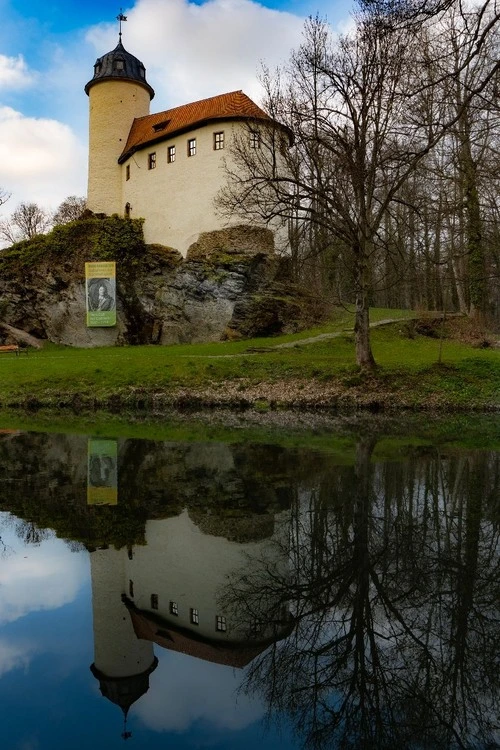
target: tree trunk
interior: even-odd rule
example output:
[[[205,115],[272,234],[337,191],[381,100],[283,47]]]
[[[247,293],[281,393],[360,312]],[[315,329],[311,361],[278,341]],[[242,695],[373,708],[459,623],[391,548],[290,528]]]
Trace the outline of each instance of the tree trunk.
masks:
[[[355,269],[356,301],[355,324],[354,328],[355,338],[355,343],[356,363],[360,368],[368,370],[374,370],[376,365],[371,348],[369,317],[369,284],[368,280],[369,274],[366,253],[363,248],[357,248],[355,255]]]

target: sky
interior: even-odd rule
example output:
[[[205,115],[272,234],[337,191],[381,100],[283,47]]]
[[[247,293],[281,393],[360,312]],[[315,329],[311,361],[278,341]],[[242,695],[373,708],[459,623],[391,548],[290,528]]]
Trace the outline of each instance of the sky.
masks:
[[[0,221],[8,217],[20,202],[35,202],[47,210],[53,210],[69,195],[86,195],[88,126],[88,99],[83,89],[92,76],[94,60],[115,47],[118,40],[118,15],[120,6],[109,0],[88,0],[84,3],[73,0],[0,0],[0,190],[11,196],[0,208]],[[258,73],[262,62],[271,68],[286,61],[291,50],[299,46],[305,17],[318,13],[329,21],[336,32],[348,28],[352,7],[351,0],[267,0],[261,3],[250,0],[137,0],[121,10],[128,20],[123,25],[123,43],[126,49],[140,59],[146,67],[148,81],[156,91],[150,112],[158,112],[174,106],[240,88],[258,103],[261,97]]]

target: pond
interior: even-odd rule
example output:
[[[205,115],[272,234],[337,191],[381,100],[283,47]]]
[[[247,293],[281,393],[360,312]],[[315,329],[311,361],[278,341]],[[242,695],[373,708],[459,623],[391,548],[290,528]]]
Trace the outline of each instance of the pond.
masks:
[[[17,430],[10,426],[0,432],[0,691],[3,747],[25,749],[121,747],[125,739],[135,748],[338,748],[500,748],[499,684],[500,664],[500,450],[491,447],[467,448],[407,439],[404,445],[382,441],[366,428],[346,434],[306,435],[295,441],[266,438],[154,439]]]

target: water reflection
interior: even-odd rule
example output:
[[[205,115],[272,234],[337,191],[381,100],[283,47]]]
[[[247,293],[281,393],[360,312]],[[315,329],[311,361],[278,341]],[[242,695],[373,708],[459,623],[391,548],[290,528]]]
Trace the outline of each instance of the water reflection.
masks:
[[[357,446],[355,466],[324,481],[303,484],[293,508],[289,544],[281,551],[291,562],[286,576],[276,575],[272,558],[257,556],[252,561],[252,575],[233,578],[225,593],[236,611],[245,611],[262,618],[272,618],[285,605],[293,611],[294,633],[281,647],[270,650],[254,662],[246,680],[246,690],[265,695],[271,710],[290,715],[308,746],[357,748],[432,747],[497,747],[499,739],[498,693],[499,681],[499,599],[498,454],[473,453],[393,464],[373,464],[370,460],[373,443],[362,439]]]
[[[191,720],[209,715],[226,730],[232,722],[221,720],[234,687],[227,668],[244,668],[242,708],[232,727],[245,727],[262,713],[262,702],[272,719],[294,723],[296,744],[315,748],[410,748],[499,747],[499,519],[500,455],[489,451],[454,452],[414,451],[404,461],[374,462],[374,439],[359,438],[352,459],[339,466],[329,454],[274,446],[172,443],[131,440],[118,440],[118,505],[110,507],[87,504],[87,439],[77,437],[20,434],[0,436],[0,457],[7,479],[0,483],[0,506],[17,514],[17,531],[34,551],[48,528],[87,547],[90,553],[94,647],[92,670],[104,697],[157,731],[185,729]],[[22,591],[26,602],[37,597],[6,567],[6,591]],[[4,654],[7,667],[30,657],[19,651]],[[59,593],[71,591],[70,568]],[[39,576],[54,575],[46,561]]]

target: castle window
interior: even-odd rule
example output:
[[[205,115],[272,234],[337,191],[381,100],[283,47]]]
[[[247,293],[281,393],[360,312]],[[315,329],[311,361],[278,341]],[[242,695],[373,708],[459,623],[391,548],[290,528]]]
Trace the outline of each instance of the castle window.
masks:
[[[175,162],[176,158],[176,149],[175,145],[173,145],[168,147],[167,152],[167,163],[171,163]]]
[[[130,178],[130,165],[126,165],[126,180],[128,181]]]
[[[153,129],[156,133],[157,132],[164,130],[167,126],[169,124],[170,120],[165,120],[160,122],[153,125]]]
[[[100,62],[96,62],[96,63],[94,66],[94,75],[96,75],[100,73],[102,68],[102,64]]]
[[[190,610],[190,620],[192,624],[199,625],[199,613],[198,609],[192,608]]]
[[[261,144],[260,132],[256,131],[251,131],[250,134],[250,147],[255,149],[260,148]]]
[[[214,150],[222,150],[224,147],[224,132],[215,132],[213,135],[214,140],[214,144],[213,146]]]
[[[145,78],[145,69],[143,65],[141,65],[139,69],[139,71],[141,78]]]
[[[216,618],[216,630],[219,632],[226,632],[227,628],[226,617],[217,615]]]
[[[151,609],[158,610],[158,595],[156,594],[151,594]]]
[[[257,637],[262,633],[263,629],[263,623],[255,618],[251,624],[251,628],[250,632],[252,637]]]
[[[124,214],[125,218],[130,218],[131,212],[131,205],[128,201],[125,205],[125,207]]]
[[[122,60],[118,59],[114,61],[114,69],[117,71],[123,71],[124,69],[124,61]]]
[[[178,606],[177,602],[171,601],[170,600],[169,607],[170,614],[177,616],[178,616]]]
[[[132,580],[129,580],[129,595],[132,599],[134,596],[134,585]]]
[[[194,137],[193,139],[189,139],[187,143],[187,152],[189,157],[196,155],[196,140]]]
[[[153,152],[148,154],[148,169],[155,169],[156,167],[156,152]]]

